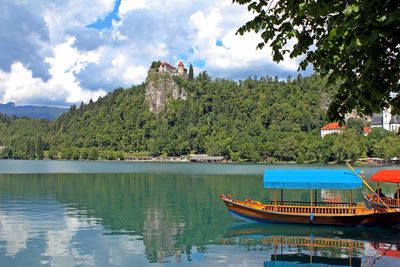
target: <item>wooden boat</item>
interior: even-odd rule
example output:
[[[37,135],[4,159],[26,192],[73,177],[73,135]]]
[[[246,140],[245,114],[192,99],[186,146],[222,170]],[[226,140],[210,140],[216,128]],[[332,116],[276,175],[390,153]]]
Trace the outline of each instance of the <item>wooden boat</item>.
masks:
[[[397,194],[393,198],[384,196],[380,196],[377,194],[363,194],[366,201],[366,206],[377,209],[386,208],[400,208],[400,170],[381,170],[372,175],[370,180],[376,182],[378,186],[377,192],[381,191],[380,187],[380,183],[383,182],[390,183],[394,183],[398,185],[396,190]]]
[[[400,223],[400,209],[389,209],[385,208],[375,209],[368,209],[364,203],[352,203],[352,190],[362,188],[362,181],[356,174],[350,171],[333,169],[329,170],[311,169],[307,170],[303,169],[299,170],[293,169],[286,170],[272,169],[267,169],[264,173],[264,187],[274,189],[274,200],[267,203],[263,203],[249,199],[243,201],[239,200],[235,200],[230,196],[220,195],[228,210],[237,215],[244,218],[259,222],[328,225],[351,226],[392,226]],[[313,191],[316,189],[350,190],[350,201],[347,203],[342,202],[334,203],[329,203],[317,202],[313,200]],[[277,189],[310,189],[310,199],[308,202],[302,201],[289,201],[277,200]]]

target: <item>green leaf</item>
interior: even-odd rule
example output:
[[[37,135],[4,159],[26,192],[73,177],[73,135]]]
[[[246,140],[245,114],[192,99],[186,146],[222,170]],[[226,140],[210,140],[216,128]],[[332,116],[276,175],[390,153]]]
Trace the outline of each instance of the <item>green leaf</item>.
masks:
[[[334,55],[333,57],[334,63],[338,62],[340,59],[341,58],[337,55]]]
[[[331,31],[329,33],[329,37],[328,35],[329,40],[333,40],[336,36],[336,28],[335,28],[331,29]]]
[[[359,37],[356,37],[354,41],[354,44],[359,47],[359,46],[363,46],[362,45],[361,41]]]
[[[383,22],[388,18],[386,17],[388,16],[384,15],[378,18],[377,19],[378,22]]]
[[[306,3],[300,3],[299,6],[299,15],[302,16],[305,14]]]
[[[352,15],[350,14],[355,13],[359,11],[359,6],[354,4],[351,4],[353,5],[349,5],[344,11],[344,14],[347,16]]]

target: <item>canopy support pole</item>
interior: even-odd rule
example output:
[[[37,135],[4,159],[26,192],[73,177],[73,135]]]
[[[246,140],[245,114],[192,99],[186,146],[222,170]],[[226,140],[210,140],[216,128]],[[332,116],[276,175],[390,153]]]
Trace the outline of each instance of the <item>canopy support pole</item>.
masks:
[[[310,190],[310,219],[312,223],[313,220],[313,190]]]
[[[400,190],[399,183],[397,183],[397,193],[396,191],[397,197],[397,206],[400,206],[400,195],[399,197],[400,193]]]
[[[276,212],[277,208],[277,191],[275,187],[274,192],[274,209]]]
[[[314,203],[317,203],[317,189],[314,189]]]
[[[283,189],[281,189],[281,205],[283,202]]]
[[[350,188],[350,194],[349,209],[349,213],[352,213],[352,191]]]

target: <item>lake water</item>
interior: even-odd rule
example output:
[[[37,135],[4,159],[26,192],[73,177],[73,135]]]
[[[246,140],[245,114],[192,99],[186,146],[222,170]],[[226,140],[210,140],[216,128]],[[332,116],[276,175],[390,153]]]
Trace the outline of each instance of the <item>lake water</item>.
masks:
[[[139,163],[125,162],[45,161],[20,161],[2,160],[0,164],[0,233],[0,266],[154,266],[158,265],[175,266],[290,266],[296,264],[318,266],[400,266],[400,229],[325,227],[250,223],[232,217],[218,197],[219,193],[231,194],[238,198],[249,198],[264,200],[271,198],[272,192],[262,189],[262,173],[265,168],[306,168],[319,166],[242,164]],[[332,199],[346,201],[348,196],[345,192],[326,191],[318,192],[319,199],[326,200]],[[289,199],[307,199],[308,192],[288,191],[284,195]],[[394,186],[384,186],[384,192],[395,192]],[[367,177],[377,168],[366,168]],[[358,192],[354,197],[361,201],[361,196]]]

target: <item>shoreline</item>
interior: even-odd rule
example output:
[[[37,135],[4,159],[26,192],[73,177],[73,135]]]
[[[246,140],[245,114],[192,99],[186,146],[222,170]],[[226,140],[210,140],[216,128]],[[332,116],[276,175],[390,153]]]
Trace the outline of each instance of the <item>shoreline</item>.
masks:
[[[93,160],[85,159],[76,159],[78,160],[70,159],[55,159],[45,158],[43,159],[0,159],[0,161],[45,161],[52,162],[50,161],[58,162],[56,161],[75,162],[109,162],[142,163],[179,163],[186,164],[190,163],[197,164],[228,164],[226,165],[235,164],[243,164],[266,165],[317,165],[336,166],[345,165],[345,162],[330,162],[326,163],[312,162],[308,162],[298,163],[293,161],[285,162],[262,162],[240,161],[201,161],[179,160],[169,160],[165,158],[160,160],[146,160],[118,159],[112,159],[114,160],[102,159]],[[370,164],[353,162],[350,161],[353,166],[362,167],[368,167],[399,166],[400,164],[399,162],[385,163],[374,163]]]

